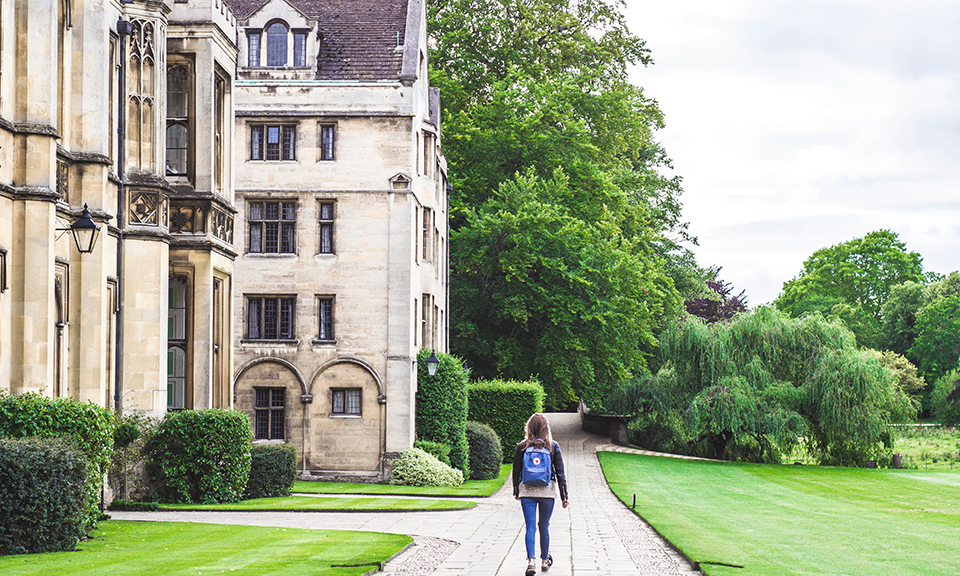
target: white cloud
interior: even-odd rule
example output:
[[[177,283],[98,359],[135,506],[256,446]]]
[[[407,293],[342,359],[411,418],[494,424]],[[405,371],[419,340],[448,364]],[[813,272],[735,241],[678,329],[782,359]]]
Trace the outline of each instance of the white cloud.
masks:
[[[818,0],[801,2],[744,0],[723,3],[705,0],[668,3],[631,0],[627,6],[630,29],[648,42],[656,65],[634,71],[632,79],[662,106],[668,127],[658,135],[673,159],[676,172],[684,178],[684,214],[701,243],[697,253],[701,264],[724,266],[723,277],[748,293],[754,305],[771,300],[814,250],[884,228],[896,231],[909,249],[924,255],[926,267],[943,273],[960,267],[954,255],[960,247],[960,105],[960,36],[955,33],[960,20],[960,3],[933,1],[900,3],[889,0]]]

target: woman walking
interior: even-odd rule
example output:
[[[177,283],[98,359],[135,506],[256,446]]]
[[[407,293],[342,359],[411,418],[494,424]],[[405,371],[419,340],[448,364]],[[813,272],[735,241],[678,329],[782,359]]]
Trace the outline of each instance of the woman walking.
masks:
[[[541,570],[546,572],[554,562],[549,552],[549,523],[554,507],[558,489],[563,508],[567,508],[569,503],[563,463],[559,444],[553,440],[548,421],[543,414],[535,413],[527,420],[525,439],[517,445],[513,463],[513,490],[515,498],[521,502],[526,528],[525,540],[527,557],[527,568],[524,576],[533,576],[536,572],[535,538],[539,527],[541,555]]]

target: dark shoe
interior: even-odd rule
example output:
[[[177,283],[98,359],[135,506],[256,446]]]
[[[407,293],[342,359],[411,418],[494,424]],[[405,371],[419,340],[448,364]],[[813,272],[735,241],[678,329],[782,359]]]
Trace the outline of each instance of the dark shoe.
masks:
[[[528,563],[527,570],[526,568],[525,576],[535,576],[536,572],[535,564],[533,563]]]
[[[548,554],[548,558],[544,560],[543,559],[541,570],[543,572],[547,572],[552,565],[553,564],[553,560],[552,555]]]

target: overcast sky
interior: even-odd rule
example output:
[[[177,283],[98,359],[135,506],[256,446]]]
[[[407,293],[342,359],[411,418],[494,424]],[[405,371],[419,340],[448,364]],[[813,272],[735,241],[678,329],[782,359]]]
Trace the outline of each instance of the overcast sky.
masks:
[[[684,180],[684,215],[701,244],[695,249],[700,265],[723,265],[721,277],[747,293],[751,307],[775,299],[784,282],[798,274],[805,259],[821,247],[837,244],[882,228],[896,231],[909,249],[923,255],[925,268],[944,274],[960,266],[960,3],[947,1],[811,0],[627,0],[629,29],[648,42],[655,64],[633,71],[633,81],[659,102],[668,126],[657,134]]]

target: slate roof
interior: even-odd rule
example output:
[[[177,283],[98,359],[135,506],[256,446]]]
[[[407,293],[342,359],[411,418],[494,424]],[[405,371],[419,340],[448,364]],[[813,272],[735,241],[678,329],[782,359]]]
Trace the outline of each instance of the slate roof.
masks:
[[[396,46],[404,44],[406,30],[407,0],[285,0],[307,16],[318,19],[318,27],[321,35],[320,62],[317,78],[324,80],[361,81],[394,80],[400,77],[403,52]],[[239,20],[247,19],[262,6],[271,1],[285,1],[281,0],[226,0]]]

